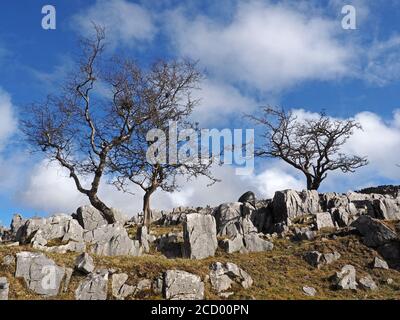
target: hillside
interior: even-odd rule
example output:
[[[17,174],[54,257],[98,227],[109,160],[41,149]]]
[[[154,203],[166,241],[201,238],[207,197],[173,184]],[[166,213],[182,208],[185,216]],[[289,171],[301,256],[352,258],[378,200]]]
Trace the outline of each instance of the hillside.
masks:
[[[77,259],[81,254],[77,246],[66,246],[77,232],[70,226],[76,222],[69,219],[62,238],[47,239],[50,233],[46,226],[52,225],[54,234],[54,219],[51,224],[28,221],[22,221],[23,229],[19,231],[19,243],[8,240],[0,244],[0,276],[7,279],[9,290],[8,299],[76,299],[79,285],[81,297],[87,297],[88,292],[82,293],[82,283],[98,284],[97,274],[107,280],[97,290],[104,291],[101,297],[109,299],[157,299],[168,298],[167,271],[185,271],[194,276],[200,285],[193,287],[187,293],[183,276],[176,279],[181,285],[177,298],[232,299],[400,299],[399,242],[400,224],[397,219],[377,219],[361,209],[379,208],[376,197],[368,200],[352,199],[353,195],[318,195],[318,206],[324,204],[327,197],[331,203],[341,199],[340,209],[356,202],[357,206],[349,225],[339,226],[335,209],[325,208],[332,220],[322,222],[319,211],[311,194],[286,191],[276,194],[273,200],[257,201],[247,196],[239,202],[222,205],[216,208],[180,208],[168,213],[162,213],[158,219],[152,223],[149,233],[134,221],[125,222],[125,229],[135,248],[137,240],[139,251],[116,254],[110,243],[106,249],[93,242],[83,250],[89,252],[89,260],[78,266]],[[32,264],[30,280],[23,276],[15,277],[22,264],[21,252],[33,252],[43,254],[57,266],[72,273],[70,281],[65,281],[64,273],[58,284],[56,294],[42,293],[33,285]],[[232,276],[232,271],[224,273],[232,280],[223,278],[209,266],[217,262],[235,264],[241,271]],[[244,239],[250,235],[258,237],[247,242],[236,252],[231,252],[226,244],[240,236]],[[334,277],[346,265],[354,266],[356,273],[353,280],[351,274]],[[241,207],[241,213],[233,221],[222,214],[224,207],[232,217],[235,206]],[[210,253],[205,248],[213,245],[205,243],[214,236],[219,245]],[[224,282],[229,281],[228,289],[217,292],[216,288]],[[253,200],[255,207],[248,215],[242,214]],[[374,265],[376,257],[382,262],[387,259],[388,266]],[[394,198],[379,198],[388,208],[389,201],[398,201]],[[204,230],[204,219],[210,217],[211,224]],[[278,210],[282,195],[287,206]],[[121,232],[117,247],[127,243],[126,239],[122,241]],[[308,286],[316,290],[311,295],[306,293]],[[98,297],[99,292],[90,292],[90,298]],[[327,260],[328,255],[334,253],[336,258]],[[317,251],[323,258],[313,259]],[[208,231],[213,222],[217,229]],[[78,218],[83,216],[83,210],[78,210]],[[196,243],[197,237],[203,237],[200,244]],[[86,245],[88,231],[83,233]],[[356,288],[350,289],[345,286],[355,284]],[[344,204],[344,197],[352,200]],[[191,219],[196,222],[191,229]],[[281,217],[283,221],[277,222],[277,217]],[[234,234],[237,226],[240,233]],[[386,210],[385,214],[395,214]],[[200,233],[194,234],[199,227]],[[123,281],[118,285],[121,276]],[[100,230],[103,226],[92,230]]]

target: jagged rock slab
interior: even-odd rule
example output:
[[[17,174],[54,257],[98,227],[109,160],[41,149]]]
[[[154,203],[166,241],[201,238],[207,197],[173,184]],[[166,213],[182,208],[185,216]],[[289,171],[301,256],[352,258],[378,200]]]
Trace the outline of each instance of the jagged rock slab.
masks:
[[[88,274],[93,272],[95,268],[94,261],[92,257],[88,254],[87,253],[83,253],[77,257],[75,261],[75,269],[83,273]]]
[[[116,256],[125,255],[140,256],[142,253],[142,248],[138,240],[134,240],[130,239],[128,234],[125,228],[119,223],[105,225],[91,231],[84,232],[84,237],[85,241],[92,244],[91,251],[94,254],[105,256]]]
[[[113,274],[112,277],[112,291],[113,297],[117,299],[118,300],[123,300],[130,295],[132,295],[135,291],[135,287],[133,286],[127,285],[126,282],[128,279],[128,275],[125,273],[122,273],[118,274]]]
[[[357,220],[352,223],[351,226],[355,227],[359,233],[363,236],[362,242],[366,245],[372,247],[378,247],[398,238],[396,233],[383,223],[380,221],[364,215],[365,216],[360,216]]]
[[[242,215],[242,207],[244,205],[240,202],[234,202],[232,203],[225,203],[220,205],[216,210],[214,214],[216,222],[217,228],[217,234],[220,236],[227,236],[232,238],[236,236],[236,235],[240,233],[239,221]]]
[[[55,262],[40,253],[26,252],[17,253],[16,271],[15,276],[24,278],[26,284],[29,289],[40,295],[55,296],[59,293],[61,283],[65,273],[65,269],[55,264]]]
[[[261,238],[258,234],[244,234],[243,237],[244,245],[245,249],[249,252],[258,252],[269,251],[273,249],[273,244],[270,242]]]
[[[274,219],[275,223],[281,222],[285,222],[298,216],[309,214],[314,214],[322,211],[320,203],[320,198],[318,192],[314,190],[310,191],[306,190],[299,192],[292,190],[285,190],[283,191],[277,191],[274,196],[273,201],[273,211]]]
[[[75,300],[107,300],[108,281],[108,272],[102,271],[94,274],[89,274],[85,279],[81,281],[78,287],[75,292]]]
[[[163,285],[164,297],[171,300],[200,300],[204,299],[204,284],[199,276],[184,271],[178,270],[169,270],[165,272]]]
[[[204,215],[196,213],[193,213],[186,216],[186,220],[183,225],[184,232],[183,235],[184,239],[183,252],[185,257],[192,259],[202,259],[210,256],[214,256],[216,250],[218,246],[218,243],[216,233],[216,225],[215,218],[210,215]]]

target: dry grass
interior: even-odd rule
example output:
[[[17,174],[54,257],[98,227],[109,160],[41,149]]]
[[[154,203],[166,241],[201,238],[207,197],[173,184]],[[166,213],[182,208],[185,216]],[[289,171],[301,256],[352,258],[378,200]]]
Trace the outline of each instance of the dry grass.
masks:
[[[218,250],[215,257],[211,257],[203,260],[167,259],[158,253],[139,257],[94,257],[97,268],[112,268],[119,272],[124,272],[129,274],[129,284],[136,284],[140,279],[147,278],[154,279],[167,269],[179,269],[200,275],[204,279],[209,271],[209,265],[215,261],[236,263],[251,275],[254,281],[253,287],[246,290],[238,286],[233,288],[234,294],[230,299],[400,299],[400,272],[395,270],[387,270],[373,269],[369,266],[377,252],[361,244],[358,236],[348,236],[331,240],[322,235],[316,240],[312,241],[294,242],[284,239],[276,240],[274,250],[270,252],[243,254],[227,254]],[[356,291],[345,290],[341,291],[333,290],[329,278],[345,264],[352,264],[356,269],[358,278],[367,274],[371,275],[380,288],[375,291],[367,291],[360,289]],[[6,276],[10,283],[10,299],[42,299],[43,298],[28,291],[22,279],[14,279],[15,266],[6,267],[0,264],[0,276]],[[308,265],[303,258],[304,253],[311,250],[317,250],[321,252],[327,252],[338,251],[342,257],[333,264],[316,269]],[[73,267],[77,253],[60,254],[48,253],[47,256],[55,260],[58,265]],[[72,278],[68,292],[60,294],[56,299],[73,299],[75,289],[83,276],[75,273]],[[16,247],[0,247],[0,262],[6,254],[14,254],[24,250],[35,251],[28,246]],[[313,286],[317,291],[317,295],[313,298],[305,296],[302,291],[302,286]],[[206,283],[206,299],[220,299],[212,290],[209,283]],[[178,227],[168,228],[163,227],[153,228],[153,232],[175,232]],[[140,296],[141,299],[160,299],[161,297],[150,292]],[[395,282],[389,286],[385,281],[391,277]]]

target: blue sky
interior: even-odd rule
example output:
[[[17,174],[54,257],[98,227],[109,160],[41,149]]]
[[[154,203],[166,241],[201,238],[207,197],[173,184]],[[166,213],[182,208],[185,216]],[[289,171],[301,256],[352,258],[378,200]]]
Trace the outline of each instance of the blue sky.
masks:
[[[199,61],[207,76],[199,94],[203,105],[194,113],[203,126],[211,128],[245,128],[251,125],[242,121],[242,112],[253,112],[257,106],[269,104],[292,108],[305,115],[324,110],[333,117],[344,118],[355,117],[364,126],[364,132],[357,135],[346,147],[347,151],[369,156],[372,165],[351,176],[333,174],[323,187],[323,191],[345,191],[372,184],[398,183],[400,169],[395,166],[400,145],[400,58],[400,6],[397,1],[255,1],[176,1],[90,0],[15,1],[3,0],[0,5],[0,126],[0,211],[0,221],[7,224],[15,211],[27,216],[63,211],[69,213],[86,200],[76,192],[65,174],[54,165],[47,165],[41,156],[28,154],[18,131],[18,121],[23,105],[43,99],[48,94],[55,91],[73,65],[77,52],[77,39],[90,33],[90,21],[106,25],[109,43],[108,53],[121,53],[132,56],[144,66],[155,59],[188,57]],[[182,192],[168,195],[159,193],[155,196],[154,207],[161,208],[188,204],[203,205],[235,200],[245,188],[252,189],[261,197],[271,196],[277,188],[302,188],[302,176],[278,161],[257,161],[257,170],[251,177],[243,178],[235,177],[231,168],[218,168],[217,172],[223,181],[214,191],[206,188],[203,180],[183,186]],[[103,195],[108,202],[131,213],[137,212],[140,205],[140,195],[136,198],[116,193],[110,186],[104,185]],[[356,8],[357,30],[344,30],[341,26],[341,7],[350,3]],[[41,29],[41,8],[47,4],[56,6],[57,30]]]

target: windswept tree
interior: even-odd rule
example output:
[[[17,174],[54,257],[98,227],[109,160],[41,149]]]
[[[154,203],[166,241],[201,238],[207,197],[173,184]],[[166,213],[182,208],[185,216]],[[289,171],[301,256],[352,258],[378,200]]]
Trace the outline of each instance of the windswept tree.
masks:
[[[342,147],[355,131],[362,129],[360,124],[353,120],[341,120],[333,119],[322,113],[318,117],[314,117],[306,119],[300,119],[292,112],[288,112],[283,109],[266,107],[261,109],[261,115],[250,115],[249,118],[262,127],[263,132],[261,135],[263,142],[260,146],[256,147],[255,155],[261,157],[268,157],[279,158],[302,172],[306,178],[308,190],[317,190],[325,179],[330,171],[340,170],[345,173],[352,172],[359,168],[368,164],[367,158],[354,155],[346,155],[341,151]]]
[[[114,183],[119,189],[129,192],[131,185],[137,186],[144,192],[143,201],[143,223],[148,227],[151,221],[151,211],[150,200],[153,193],[158,189],[168,192],[173,192],[179,190],[178,176],[187,180],[201,176],[207,177],[211,184],[217,181],[213,176],[210,170],[213,160],[209,152],[201,153],[201,145],[198,144],[200,131],[196,123],[192,122],[190,118],[194,107],[198,104],[198,100],[192,98],[192,92],[198,88],[201,75],[194,64],[188,61],[180,62],[170,62],[160,61],[155,63],[146,76],[146,86],[143,104],[146,109],[147,120],[140,125],[134,133],[131,140],[122,144],[112,152],[111,163],[112,174],[115,178]]]
[[[82,55],[78,63],[78,68],[66,82],[59,94],[49,96],[45,102],[31,105],[26,110],[22,124],[22,129],[26,135],[28,141],[34,150],[43,152],[48,160],[57,162],[68,171],[69,175],[73,180],[78,191],[87,196],[91,204],[100,211],[109,223],[115,223],[113,210],[102,201],[98,195],[99,187],[107,171],[110,153],[117,147],[129,142],[136,127],[146,120],[146,116],[142,111],[142,100],[145,87],[140,69],[132,61],[115,59],[103,59],[105,32],[101,27],[95,26],[96,35],[92,38],[81,40]]]

